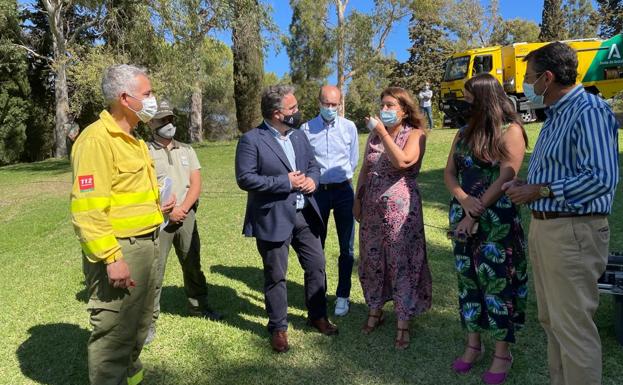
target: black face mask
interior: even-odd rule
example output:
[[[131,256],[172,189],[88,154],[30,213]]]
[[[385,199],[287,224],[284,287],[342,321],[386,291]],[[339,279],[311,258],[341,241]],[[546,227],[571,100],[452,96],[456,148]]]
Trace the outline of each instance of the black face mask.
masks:
[[[284,115],[284,119],[281,122],[288,126],[296,129],[300,127],[302,116],[300,111],[297,111],[297,112],[291,115]]]

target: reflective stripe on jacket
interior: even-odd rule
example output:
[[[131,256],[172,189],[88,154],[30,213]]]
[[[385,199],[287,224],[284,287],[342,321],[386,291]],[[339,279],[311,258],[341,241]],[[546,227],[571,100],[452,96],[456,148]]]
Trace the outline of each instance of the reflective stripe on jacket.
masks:
[[[111,262],[121,257],[121,249],[116,238],[123,238],[145,234],[153,231],[164,221],[160,207],[158,186],[152,161],[145,143],[122,131],[108,111],[102,111],[99,119],[84,130],[72,148],[73,185],[71,195],[71,212],[73,225],[83,250],[91,262]]]

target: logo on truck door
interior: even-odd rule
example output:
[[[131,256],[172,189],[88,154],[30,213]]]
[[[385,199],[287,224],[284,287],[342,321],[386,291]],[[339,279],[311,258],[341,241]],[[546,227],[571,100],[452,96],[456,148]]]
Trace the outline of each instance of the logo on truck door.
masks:
[[[617,44],[612,44],[608,55],[607,60],[616,59],[621,59],[621,55],[617,46]]]

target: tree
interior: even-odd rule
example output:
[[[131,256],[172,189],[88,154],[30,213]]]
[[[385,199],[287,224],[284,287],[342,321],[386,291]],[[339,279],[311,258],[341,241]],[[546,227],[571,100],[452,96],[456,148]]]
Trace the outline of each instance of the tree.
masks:
[[[66,127],[70,121],[69,92],[67,77],[67,69],[72,63],[72,53],[81,42],[88,40],[93,43],[97,34],[96,27],[100,27],[106,15],[106,2],[94,2],[93,6],[87,2],[83,4],[75,4],[70,0],[40,0],[34,7],[36,12],[44,14],[49,28],[52,46],[50,56],[43,55],[35,50],[33,42],[26,44],[17,44],[16,46],[26,50],[30,56],[40,59],[46,62],[53,76],[54,86],[55,108],[54,157],[62,157],[67,155],[66,140]]]
[[[14,46],[19,39],[20,33],[17,5],[15,0],[0,0],[0,59],[0,107],[0,166],[18,161],[23,151],[26,138],[26,129],[31,105],[29,101],[30,91],[27,74],[28,63],[25,52]]]
[[[195,54],[202,46],[208,33],[212,31],[225,28],[229,19],[231,21],[230,10],[223,1],[217,0],[158,0],[153,2],[153,12],[159,16],[160,24],[160,32],[186,55],[185,61],[176,69],[192,75],[192,80],[189,84],[190,102],[189,137],[191,142],[201,142],[204,138],[202,119],[203,93],[203,85],[208,74],[202,66],[201,55]]]
[[[618,34],[623,33],[623,0],[597,0],[598,8],[598,14],[601,15],[599,22],[599,36],[604,39],[610,38]]]
[[[490,41],[490,45],[508,45],[520,42],[535,42],[539,40],[540,28],[535,22],[518,18],[508,20],[504,20],[495,28]]]
[[[235,0],[234,5],[234,12],[232,25],[234,86],[234,95],[238,128],[239,132],[245,132],[256,126],[261,120],[260,103],[264,72],[263,53],[263,44],[261,34],[261,22],[264,9],[257,0]]]
[[[387,39],[394,25],[408,15],[409,11],[408,7],[411,2],[406,0],[375,0],[375,8],[372,15],[367,15],[357,12],[352,12],[350,16],[346,17],[346,9],[350,0],[333,0],[335,4],[337,13],[336,42],[336,55],[337,87],[344,92],[345,83],[359,72],[366,72],[368,68],[379,62],[384,60],[383,51]],[[367,36],[359,29],[351,24],[368,28]],[[339,114],[344,115],[344,97]],[[359,43],[363,43],[365,47],[361,47]],[[349,58],[356,61],[348,61]]]
[[[390,85],[393,60],[387,58],[368,68],[363,72],[359,72],[354,75],[349,83],[346,98],[346,111],[348,118],[355,122],[356,126],[363,129],[365,126],[365,117],[379,114],[379,98],[381,90]]]
[[[455,0],[447,4],[440,3],[443,8],[443,18],[445,26],[457,36],[457,49],[461,50],[476,47],[483,47],[489,45],[490,38],[493,33],[494,26],[498,24],[501,19],[498,13],[498,1],[494,0],[490,2],[488,9],[485,9],[478,0]]]
[[[106,44],[113,55],[126,59],[130,63],[137,65],[151,67],[158,63],[159,56],[157,50],[163,38],[156,33],[152,20],[148,0],[109,0],[110,10],[106,19],[103,24],[101,38]]]
[[[563,40],[566,38],[567,34],[562,6],[562,0],[544,0],[542,15],[541,32],[538,39],[543,42]]]
[[[595,38],[597,29],[599,21],[599,17],[595,11],[590,0],[566,0],[566,1],[563,7],[564,18],[567,32],[567,39]]]
[[[166,42],[158,49],[159,61],[153,68],[151,73],[153,85],[159,99],[166,99],[176,107],[177,125],[179,133],[175,137],[184,141],[191,141],[190,137],[192,133],[190,129],[192,94],[196,78],[200,75],[201,111],[202,138],[209,139],[227,139],[232,137],[235,119],[235,105],[233,97],[233,75],[232,52],[230,48],[222,42],[210,37],[206,36],[200,45],[196,46],[194,53],[194,63],[190,63],[189,54],[185,45]],[[198,74],[192,70],[194,65],[198,65],[202,72]],[[181,132],[183,128],[188,128],[185,132]]]
[[[409,37],[412,44],[408,61],[402,64],[396,63],[392,77],[392,83],[408,89],[414,94],[424,86],[425,82],[429,81],[433,90],[438,90],[444,70],[444,64],[452,50],[452,43],[449,39],[442,18],[445,5],[443,0],[426,0],[413,3],[411,7],[412,14],[409,25]]]
[[[328,0],[290,0],[293,13],[290,25],[290,38],[285,40],[286,48],[290,61],[291,76],[292,82],[296,87],[296,91],[299,108],[302,112],[304,121],[309,120],[318,113],[318,95],[319,89],[325,82],[331,71],[330,63],[334,52],[334,39],[328,25],[328,17],[327,12]]]

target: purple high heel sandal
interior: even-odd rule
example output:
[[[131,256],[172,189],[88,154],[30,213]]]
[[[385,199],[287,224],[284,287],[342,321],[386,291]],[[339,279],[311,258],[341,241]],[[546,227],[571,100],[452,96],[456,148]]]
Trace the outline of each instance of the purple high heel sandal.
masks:
[[[460,356],[452,363],[452,369],[457,373],[461,374],[465,374],[469,372],[473,367],[475,363],[482,359],[484,352],[484,347],[481,343],[480,347],[475,347],[467,344],[467,348],[471,349],[480,353],[472,363],[464,361]]]
[[[503,384],[506,380],[511,367],[513,362],[513,358],[509,351],[509,355],[506,357],[502,357],[497,355],[493,355],[495,359],[506,361],[511,364],[505,372],[498,373],[494,373],[487,371],[482,375],[482,379],[485,384],[492,385],[496,385]]]

